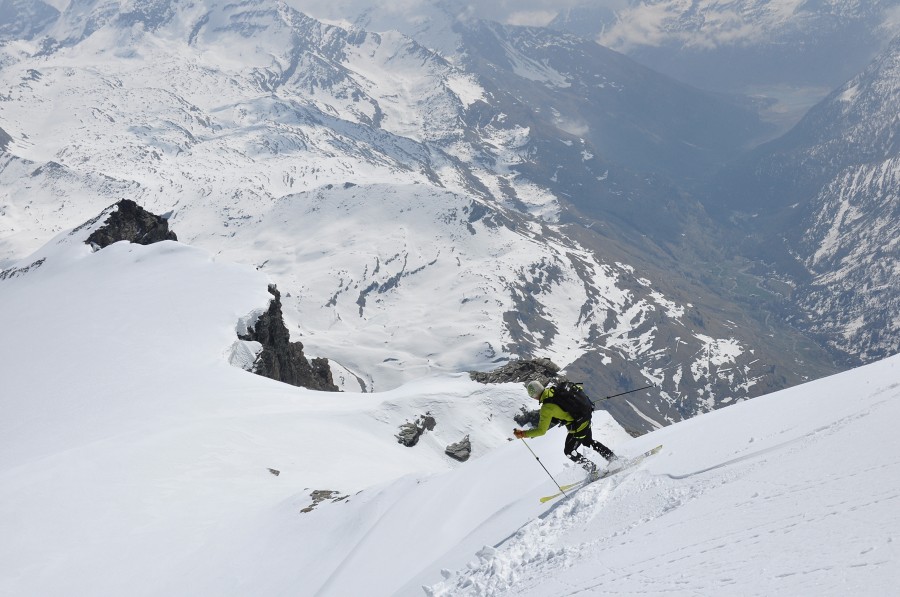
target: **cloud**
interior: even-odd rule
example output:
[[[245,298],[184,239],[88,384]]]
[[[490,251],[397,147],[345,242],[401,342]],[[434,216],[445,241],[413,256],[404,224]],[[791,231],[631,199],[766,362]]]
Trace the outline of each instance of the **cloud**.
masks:
[[[882,28],[888,36],[891,37],[900,33],[900,6],[885,9],[883,25],[882,23]]]
[[[653,46],[661,45],[668,36],[665,30],[667,23],[679,15],[670,5],[659,4],[657,5],[641,5],[631,10],[620,12],[618,22],[611,28],[602,32],[597,41],[602,45],[622,51],[626,51],[636,46],[646,45]]]
[[[555,18],[558,12],[554,10],[530,10],[526,11],[517,11],[508,15],[503,21],[507,24],[521,26],[534,26],[538,27],[546,25]]]
[[[530,26],[543,26],[550,22],[563,9],[583,4],[584,0],[491,0],[493,1],[472,2],[468,4],[475,17],[496,21],[504,24]],[[608,0],[599,0],[605,4]],[[617,2],[621,0],[613,0]]]
[[[616,15],[616,23],[596,23],[595,31],[600,31],[597,43],[624,52],[643,46],[679,45],[685,47],[710,49],[725,45],[743,45],[756,43],[765,38],[767,26],[796,13],[806,0],[773,0],[763,4],[751,14],[743,11],[755,1],[723,2],[719,0],[409,0],[285,0],[291,5],[318,18],[325,18],[337,22],[355,22],[361,26],[388,29],[403,23],[423,23],[441,7],[455,9],[458,18],[480,18],[511,25],[545,26],[562,11],[574,7],[606,9],[592,14]]]
[[[625,53],[639,46],[679,45],[687,48],[713,49],[722,46],[744,45],[757,43],[766,38],[767,19],[756,20],[747,18],[736,9],[728,9],[714,3],[704,2],[692,7],[692,11],[686,11],[683,4],[676,2],[663,2],[656,4],[640,4],[618,12],[618,20],[615,25],[601,32],[597,39],[600,44]],[[778,5],[781,11],[786,5]],[[789,4],[797,0],[788,0]]]
[[[555,124],[559,129],[576,137],[582,138],[587,136],[590,131],[589,125],[583,120],[571,118],[564,118],[560,116],[555,119]]]
[[[548,24],[562,10],[579,6],[601,6],[611,9],[627,8],[628,0],[439,0],[364,0],[285,0],[288,4],[301,11],[319,18],[324,18],[334,21],[355,21],[366,15],[390,15],[404,19],[409,22],[417,20],[419,14],[426,14],[438,4],[455,10],[460,17],[470,17],[491,20],[510,25],[541,26]]]
[[[49,5],[55,8],[61,12],[65,10],[70,4],[70,0],[43,0],[44,3]]]

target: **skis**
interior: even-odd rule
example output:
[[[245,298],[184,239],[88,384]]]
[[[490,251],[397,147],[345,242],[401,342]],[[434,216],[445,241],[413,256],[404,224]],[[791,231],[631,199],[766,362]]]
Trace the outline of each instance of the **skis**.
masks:
[[[540,498],[540,502],[544,503],[564,494],[567,490],[575,489],[601,479],[607,478],[620,472],[638,465],[647,458],[659,452],[663,446],[659,445],[652,449],[630,459],[625,460],[618,466],[612,469],[608,469],[598,476],[593,478],[589,477],[581,481],[560,487],[560,491],[554,494]]]
[[[589,478],[578,482],[566,485],[560,486],[561,491],[551,495],[540,498],[540,502],[544,503],[564,494],[567,490],[573,489],[580,486],[588,484],[594,480]]]
[[[602,473],[599,478],[602,479],[616,474],[621,471],[635,466],[639,464],[647,458],[657,453],[662,449],[663,445],[658,445],[652,449],[625,461],[615,468],[609,469]]]

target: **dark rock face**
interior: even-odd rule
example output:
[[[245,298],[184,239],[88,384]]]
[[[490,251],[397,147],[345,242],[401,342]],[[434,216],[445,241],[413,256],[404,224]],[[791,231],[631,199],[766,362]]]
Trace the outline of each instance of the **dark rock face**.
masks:
[[[254,373],[295,386],[324,391],[340,391],[334,383],[327,359],[319,358],[308,361],[303,352],[302,342],[291,342],[283,318],[280,294],[275,285],[270,285],[268,289],[274,298],[270,303],[268,311],[259,317],[254,327],[248,330],[247,334],[238,337],[243,340],[259,342],[264,347],[254,366]]]
[[[452,458],[458,461],[463,462],[467,461],[471,455],[471,444],[468,434],[461,441],[448,445],[445,450],[445,453]]]
[[[530,360],[520,360],[512,361],[501,367],[491,372],[471,372],[470,377],[475,381],[486,384],[493,383],[509,383],[516,382],[525,383],[536,379],[545,384],[548,380],[557,378],[560,368],[549,359],[545,358]]]
[[[0,153],[5,152],[9,144],[12,140],[11,136],[7,133],[0,127]]]
[[[528,410],[523,406],[520,413],[514,417],[514,421],[521,427],[531,426],[532,428],[536,428],[538,426],[540,417],[540,410],[538,409]]]
[[[119,241],[125,240],[137,244],[147,245],[166,240],[178,241],[175,233],[169,230],[168,223],[164,218],[148,212],[131,200],[123,199],[116,204],[116,210],[112,212],[102,227],[94,231],[88,238],[86,242],[102,248]]]
[[[426,413],[426,415],[421,416],[414,422],[407,422],[401,425],[399,433],[395,436],[399,443],[408,447],[412,447],[416,445],[420,437],[427,430],[433,430],[436,425],[436,420],[430,415]]]

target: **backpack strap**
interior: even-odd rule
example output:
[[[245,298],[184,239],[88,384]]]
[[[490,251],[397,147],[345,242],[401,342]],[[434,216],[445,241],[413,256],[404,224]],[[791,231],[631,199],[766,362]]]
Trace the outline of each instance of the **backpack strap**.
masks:
[[[582,401],[577,394],[578,390],[577,385],[570,382],[561,382],[561,383],[548,386],[546,394],[550,394],[543,401],[557,405],[574,419],[564,423],[570,432],[575,432],[587,421],[591,419],[592,412],[592,408],[588,406],[589,400]]]

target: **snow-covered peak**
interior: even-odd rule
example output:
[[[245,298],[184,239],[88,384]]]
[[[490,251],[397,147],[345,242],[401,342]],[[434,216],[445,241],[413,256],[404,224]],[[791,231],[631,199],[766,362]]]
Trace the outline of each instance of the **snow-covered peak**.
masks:
[[[459,0],[432,0],[374,1],[368,0],[286,0],[289,5],[320,20],[350,25],[374,32],[396,31],[408,36],[451,61],[465,50],[461,47],[458,25],[472,19],[472,7]]]
[[[29,39],[42,30],[49,23],[58,18],[60,12],[50,3],[46,3],[39,0],[10,0],[0,6],[0,41],[19,39]]]
[[[835,165],[873,161],[900,153],[900,144],[896,139],[900,118],[898,111],[900,104],[900,35],[861,72],[838,88],[813,108],[795,128],[784,139],[783,144],[819,145],[825,154],[820,159],[830,161]]]
[[[779,267],[793,278],[793,297],[811,314],[802,325],[825,337],[830,344],[867,360],[880,358],[897,352],[897,334],[900,327],[900,306],[893,288],[897,285],[900,229],[898,191],[900,156],[900,38],[896,38],[867,68],[838,88],[816,106],[785,136],[756,150],[752,158],[739,165],[730,196],[735,210],[744,210],[750,197],[762,218],[776,218],[776,224],[765,223],[763,234],[773,233],[785,239],[791,254],[783,257]],[[798,259],[807,268],[801,276],[793,272]]]

